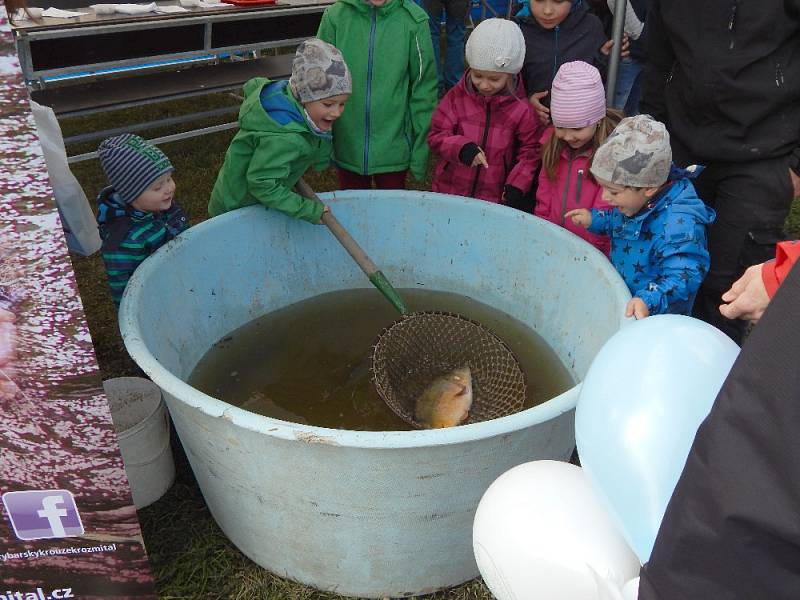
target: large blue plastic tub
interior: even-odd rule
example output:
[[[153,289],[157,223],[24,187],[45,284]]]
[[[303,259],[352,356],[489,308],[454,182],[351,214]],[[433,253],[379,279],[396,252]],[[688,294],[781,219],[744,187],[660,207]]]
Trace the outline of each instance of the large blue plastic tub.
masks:
[[[472,553],[471,528],[478,501],[494,479],[513,466],[536,459],[568,459],[574,447],[574,415],[577,387],[536,407],[498,420],[441,430],[401,432],[357,432],[300,425],[253,414],[193,389],[184,381],[210,346],[230,331],[270,311],[321,293],[370,285],[325,227],[296,221],[258,206],[228,213],[195,226],[143,263],[129,284],[119,313],[123,336],[131,356],[160,387],[209,508],[224,532],[243,553],[274,573],[320,588],[348,595],[370,597],[415,595],[458,584],[479,575]],[[620,328],[629,292],[605,256],[569,232],[537,218],[486,202],[430,193],[385,191],[381,192],[339,192],[321,196],[397,288],[418,286],[464,294],[500,309],[531,326],[548,341],[578,382],[603,343]]]

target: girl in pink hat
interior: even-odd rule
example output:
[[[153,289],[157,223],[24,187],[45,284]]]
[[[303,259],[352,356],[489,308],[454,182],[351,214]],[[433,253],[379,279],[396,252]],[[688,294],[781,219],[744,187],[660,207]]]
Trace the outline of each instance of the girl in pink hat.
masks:
[[[524,40],[518,25],[512,21],[492,18],[482,21],[474,30],[466,43],[466,58],[469,68],[460,81],[447,92],[433,113],[428,139],[429,146],[441,157],[432,180],[432,191],[477,198],[496,203],[501,202],[517,208],[530,188],[540,159],[540,136],[543,129],[526,99],[518,74],[522,66],[525,52]]]
[[[593,66],[581,61],[567,62],[560,67],[553,82],[551,92],[551,115],[553,124],[546,129],[541,139],[542,147],[542,163],[539,175],[534,214],[564,227],[592,244],[608,256],[610,241],[608,237],[590,233],[564,216],[568,211],[578,208],[609,208],[602,198],[602,189],[590,174],[589,169],[595,149],[601,145],[622,118],[622,114],[615,110],[606,108],[604,88],[599,71]]]

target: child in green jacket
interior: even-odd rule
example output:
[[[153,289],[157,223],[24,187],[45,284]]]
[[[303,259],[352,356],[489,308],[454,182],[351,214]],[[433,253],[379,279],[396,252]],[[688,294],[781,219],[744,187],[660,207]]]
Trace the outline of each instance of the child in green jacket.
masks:
[[[353,90],[350,108],[334,126],[334,162],[337,166],[341,189],[370,189],[373,177],[379,189],[405,188],[405,174],[408,169],[417,180],[424,180],[429,154],[427,137],[431,116],[437,102],[438,81],[427,15],[413,0],[339,0],[324,12],[317,36],[331,43],[340,49],[353,75]]]
[[[239,130],[231,142],[211,195],[208,211],[212,217],[234,209],[259,203],[299,219],[319,224],[325,207],[318,201],[305,198],[294,191],[293,187],[311,165],[320,171],[329,165],[331,152],[332,125],[341,115],[352,88],[350,73],[339,50],[324,41],[312,38],[300,43],[295,56],[289,81],[271,81],[265,78],[254,78],[244,84],[245,99],[239,112]]]

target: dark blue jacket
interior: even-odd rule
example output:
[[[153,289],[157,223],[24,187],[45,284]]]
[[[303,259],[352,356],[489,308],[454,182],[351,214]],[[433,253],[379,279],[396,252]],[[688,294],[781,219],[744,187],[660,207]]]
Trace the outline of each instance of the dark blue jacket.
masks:
[[[524,36],[526,47],[525,57],[521,73],[526,92],[530,96],[533,92],[549,91],[558,68],[564,63],[579,60],[589,63],[598,68],[603,75],[607,65],[607,59],[600,51],[600,47],[607,41],[601,20],[590,11],[586,5],[581,3],[576,5],[563,22],[555,28],[550,30],[542,28],[532,16],[518,18],[517,21]],[[549,106],[549,95],[542,99],[543,104]]]
[[[708,270],[710,262],[707,248],[706,227],[715,220],[715,212],[697,197],[694,187],[687,177],[667,182],[667,187],[633,217],[626,217],[618,209],[602,210],[593,209],[590,232],[611,237],[611,261],[626,283],[632,295],[643,300],[651,314],[675,313],[689,315],[697,291]]]
[[[162,212],[144,212],[133,209],[130,205],[125,205],[113,189],[109,187],[103,190],[98,197],[98,209],[97,220],[102,241],[101,251],[110,288],[115,305],[119,306],[125,287],[136,268],[149,256],[188,227],[188,221],[183,211],[174,200],[169,210]]]

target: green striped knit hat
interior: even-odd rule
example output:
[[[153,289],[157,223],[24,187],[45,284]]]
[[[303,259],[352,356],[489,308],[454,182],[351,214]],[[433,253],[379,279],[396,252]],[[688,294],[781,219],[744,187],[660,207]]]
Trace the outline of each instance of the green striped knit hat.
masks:
[[[98,148],[98,156],[103,169],[111,186],[126,205],[136,200],[158,177],[175,170],[167,156],[158,148],[139,136],[134,134],[127,133],[114,137],[105,139]]]

